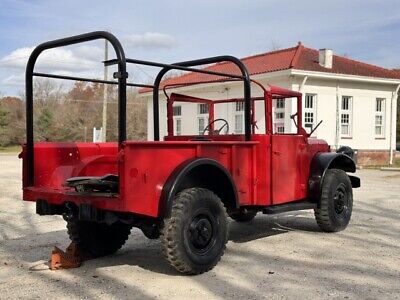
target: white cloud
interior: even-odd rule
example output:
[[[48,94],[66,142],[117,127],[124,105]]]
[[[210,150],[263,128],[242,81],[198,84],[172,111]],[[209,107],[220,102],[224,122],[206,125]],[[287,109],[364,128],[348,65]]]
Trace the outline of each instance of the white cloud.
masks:
[[[53,73],[59,75],[75,76],[79,77],[96,78],[102,78],[102,65],[101,61],[104,50],[99,47],[86,45],[69,49],[61,48],[57,48],[44,51],[39,57],[36,65],[35,70],[39,72]],[[0,82],[0,86],[9,87],[22,87],[25,83],[25,70],[28,59],[34,48],[35,47],[26,47],[16,49],[11,52],[0,59],[0,66],[2,78]]]
[[[81,45],[83,46],[75,47],[74,52],[76,56],[81,58],[90,60],[94,60],[94,58],[103,60],[104,56],[104,48],[95,46]],[[110,45],[109,48],[109,52],[113,53],[113,49]]]
[[[98,47],[81,47],[73,50],[69,49],[57,48],[44,51],[39,57],[37,63],[37,67],[45,71],[54,70],[55,68],[68,71],[89,70],[100,66],[100,61],[97,62],[90,58],[90,53],[92,53],[92,57],[100,52]],[[7,68],[18,69],[25,69],[29,57],[34,48],[32,47],[26,47],[22,48],[18,48],[0,59],[0,66]]]
[[[30,54],[33,50],[33,48],[30,48],[26,47],[24,48],[20,48],[13,51],[9,54],[0,59],[0,65],[4,67],[15,68],[22,68],[26,66],[27,61]]]
[[[11,75],[8,77],[4,78],[1,82],[2,85],[7,86],[20,86],[24,85],[25,81],[25,77],[23,73],[22,73],[15,75],[16,74]]]
[[[162,33],[154,32],[147,32],[141,35],[135,34],[130,35],[126,39],[127,43],[133,46],[133,47],[146,48],[171,48],[176,45],[176,41],[174,37],[170,35]]]

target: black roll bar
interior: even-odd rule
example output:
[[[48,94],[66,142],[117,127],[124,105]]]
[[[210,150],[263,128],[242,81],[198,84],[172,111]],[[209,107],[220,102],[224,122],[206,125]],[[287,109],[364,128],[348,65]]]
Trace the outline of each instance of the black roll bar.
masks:
[[[127,77],[125,53],[118,39],[111,33],[104,31],[96,31],[88,33],[69,37],[46,42],[39,45],[34,49],[29,58],[27,65],[25,77],[26,85],[26,134],[27,140],[26,147],[27,169],[27,185],[30,186],[34,185],[34,147],[33,124],[33,83],[34,69],[37,59],[42,52],[49,49],[100,39],[104,39],[111,43],[116,53],[118,67],[118,71],[115,75],[118,80],[118,114],[119,118],[118,127],[118,138],[119,144],[126,140],[126,81]]]
[[[168,68],[192,72],[207,74],[219,76],[230,77],[232,78],[243,79],[243,76],[226,73],[221,72],[217,72],[203,69],[199,69],[182,66],[180,66],[176,64],[168,64],[149,61],[143,60],[134,59],[126,58],[126,62],[128,63],[144,65],[164,68]],[[111,60],[103,61],[106,66],[112,65],[117,63],[117,59],[113,59]]]
[[[78,81],[89,82],[99,83],[106,84],[111,84],[116,85],[119,83],[116,81],[102,80],[98,79],[70,76],[42,73],[35,72],[32,74],[36,77],[42,77],[56,79],[62,79]],[[126,82],[126,86],[145,88],[154,88],[154,86],[152,85],[144,84]]]
[[[246,67],[240,60],[232,56],[219,56],[170,64],[160,63],[142,60],[126,58],[121,44],[117,38],[111,33],[104,31],[97,31],[88,33],[55,40],[46,42],[39,45],[34,49],[29,58],[27,65],[25,77],[26,85],[26,133],[27,137],[26,148],[27,170],[27,185],[30,186],[34,185],[34,144],[33,121],[33,76],[62,79],[118,85],[118,141],[120,146],[126,139],[126,87],[130,86],[154,89],[153,91],[154,140],[159,142],[159,90],[161,81],[164,75],[169,71],[174,69],[239,79],[244,81],[245,120],[245,141],[251,140],[251,101],[250,97],[251,81]],[[45,50],[91,41],[99,39],[104,39],[111,43],[116,53],[116,59],[104,61],[105,65],[118,64],[118,72],[114,72],[114,77],[118,81],[114,81],[59,75],[34,72],[34,68],[38,57]],[[127,83],[126,63],[140,64],[162,68],[158,74],[153,85],[134,83]],[[240,70],[242,75],[229,74],[203,69],[197,69],[191,67],[226,61],[234,63]]]
[[[154,138],[155,141],[159,141],[160,137],[159,130],[159,89],[162,78],[167,72],[173,69],[183,69],[196,72],[235,78],[239,78],[243,80],[244,84],[245,117],[245,141],[251,141],[251,80],[247,69],[241,60],[235,57],[226,55],[227,56],[219,56],[187,61],[180,62],[165,66],[158,74],[154,82],[153,95],[153,116]],[[240,70],[243,76],[239,76],[231,74],[227,74],[204,70],[195,69],[186,67],[198,66],[208,64],[220,62],[227,62],[225,61],[233,62]]]

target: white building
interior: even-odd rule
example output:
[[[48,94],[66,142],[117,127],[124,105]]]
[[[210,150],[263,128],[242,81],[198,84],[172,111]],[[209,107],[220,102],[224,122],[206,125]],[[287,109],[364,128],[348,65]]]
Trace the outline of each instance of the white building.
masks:
[[[318,50],[307,48],[300,43],[295,47],[248,57],[241,59],[247,67],[252,78],[266,86],[271,84],[303,93],[303,125],[308,128],[313,128],[323,119],[322,123],[312,135],[326,140],[333,149],[346,145],[358,150],[357,160],[360,165],[392,163],[396,139],[396,105],[400,82],[400,73],[335,55],[328,49]],[[207,83],[171,89],[167,91],[212,99],[220,99],[243,96],[243,86],[241,82],[217,82],[218,78],[211,75],[194,73],[187,74],[165,80],[162,85],[177,84],[187,82],[209,82]],[[174,111],[174,134],[199,134],[208,122],[205,108],[198,104],[176,103]],[[229,123],[231,133],[243,133],[243,107],[235,103],[221,104],[216,107],[215,118],[225,118]],[[294,102],[274,103],[274,130],[287,133],[293,132],[295,126],[289,116],[297,110]],[[141,94],[148,99],[148,139],[153,140],[153,115],[151,93],[141,89]],[[166,136],[166,103],[164,94],[160,90],[160,136]],[[222,63],[208,66],[210,70],[228,73],[239,73],[231,63]],[[262,103],[258,101],[256,109],[257,132],[263,132],[265,124]],[[262,91],[253,84],[251,96],[262,96]]]

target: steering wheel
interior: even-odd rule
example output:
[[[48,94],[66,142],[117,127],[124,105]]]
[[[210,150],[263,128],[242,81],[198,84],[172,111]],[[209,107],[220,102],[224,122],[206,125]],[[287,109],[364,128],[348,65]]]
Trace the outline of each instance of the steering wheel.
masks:
[[[212,121],[205,127],[202,133],[202,135],[205,135],[206,131],[210,132],[208,133],[214,135],[219,135],[224,128],[225,128],[225,134],[228,134],[229,130],[229,125],[227,121],[224,119],[220,118]],[[219,129],[215,129],[211,131],[210,130],[210,126],[216,122],[219,121],[224,122],[224,123]]]
[[[298,127],[297,122],[295,119],[297,116],[298,118],[298,112],[297,112],[294,114],[290,115],[290,117],[293,121],[296,127]]]

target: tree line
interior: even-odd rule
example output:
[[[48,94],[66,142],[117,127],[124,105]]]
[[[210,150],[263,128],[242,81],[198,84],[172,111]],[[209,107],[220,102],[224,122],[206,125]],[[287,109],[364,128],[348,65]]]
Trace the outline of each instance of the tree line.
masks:
[[[72,87],[66,89],[50,80],[35,80],[34,85],[34,133],[35,141],[53,141],[57,142],[92,141],[93,127],[99,129],[102,125],[102,119],[104,88],[103,84],[93,83],[76,82]],[[18,145],[25,142],[25,109],[24,94],[20,97],[0,97],[0,146]],[[137,97],[137,89],[127,90],[127,137],[131,140],[145,140],[147,136],[147,102]],[[107,86],[107,141],[117,141],[118,135],[118,115],[117,88],[113,86]]]

